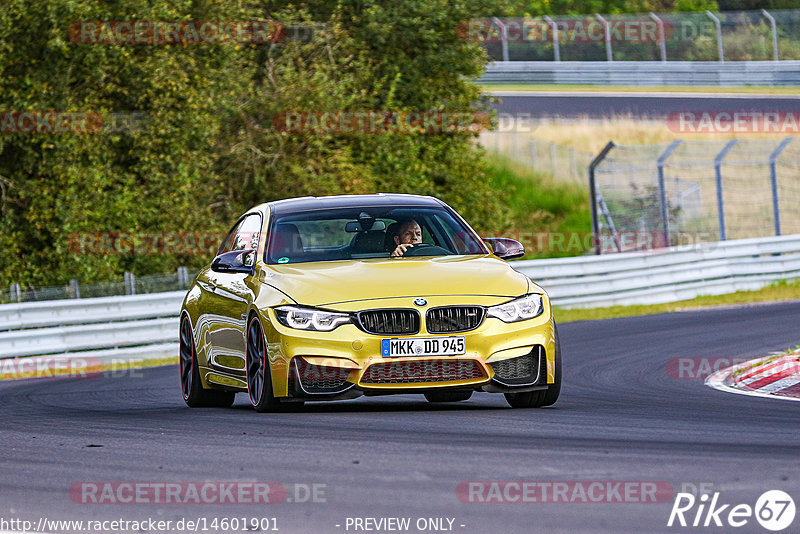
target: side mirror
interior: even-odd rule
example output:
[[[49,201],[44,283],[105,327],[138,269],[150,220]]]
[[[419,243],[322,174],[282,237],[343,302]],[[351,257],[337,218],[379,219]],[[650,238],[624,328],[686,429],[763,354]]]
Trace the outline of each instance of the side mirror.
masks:
[[[484,242],[489,245],[495,255],[500,258],[506,260],[518,258],[525,255],[525,251],[523,245],[518,241],[508,238],[483,238]]]
[[[237,251],[232,251],[221,254],[214,258],[211,265],[211,269],[216,272],[227,273],[242,273],[251,274],[254,269],[254,260],[255,252],[251,249]]]

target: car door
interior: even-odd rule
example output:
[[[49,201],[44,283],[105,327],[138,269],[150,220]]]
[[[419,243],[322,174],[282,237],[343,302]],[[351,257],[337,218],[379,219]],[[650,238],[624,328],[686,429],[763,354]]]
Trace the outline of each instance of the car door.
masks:
[[[253,292],[248,282],[252,283],[252,275],[247,273],[232,273],[212,271],[209,277],[214,289],[219,318],[216,328],[211,333],[214,356],[212,360],[214,367],[243,376],[245,364],[245,335],[247,314],[254,297]],[[230,249],[221,252],[254,250],[250,257],[254,263],[264,220],[259,212],[246,215],[236,229],[232,242],[226,242],[225,247]]]
[[[244,377],[245,355],[244,331],[246,327],[247,311],[254,295],[245,280],[252,275],[241,273],[226,273],[215,271],[208,267],[198,275],[197,282],[201,289],[200,306],[201,314],[198,322],[205,359],[210,369],[227,376]],[[244,251],[257,247],[262,227],[262,216],[258,213],[250,213],[240,219],[225,239],[219,249],[218,254],[239,250]],[[256,257],[254,252],[252,259]],[[216,379],[211,381],[220,382]]]

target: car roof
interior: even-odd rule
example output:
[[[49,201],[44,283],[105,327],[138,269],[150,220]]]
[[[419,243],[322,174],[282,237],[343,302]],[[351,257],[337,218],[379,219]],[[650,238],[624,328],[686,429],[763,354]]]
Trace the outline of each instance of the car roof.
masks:
[[[442,207],[443,203],[436,198],[428,196],[405,194],[396,194],[376,193],[378,194],[354,195],[341,195],[316,197],[310,196],[280,200],[267,203],[273,213],[280,215],[299,212],[352,207],[368,207],[372,206],[379,207],[391,206],[414,207]]]

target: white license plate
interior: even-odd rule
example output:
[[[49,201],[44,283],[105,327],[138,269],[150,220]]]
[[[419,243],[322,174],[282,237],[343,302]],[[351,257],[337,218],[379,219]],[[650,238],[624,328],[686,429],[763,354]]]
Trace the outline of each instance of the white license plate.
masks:
[[[397,338],[382,340],[382,356],[387,357],[414,356],[444,356],[465,354],[465,336],[449,336],[445,337],[401,339]]]

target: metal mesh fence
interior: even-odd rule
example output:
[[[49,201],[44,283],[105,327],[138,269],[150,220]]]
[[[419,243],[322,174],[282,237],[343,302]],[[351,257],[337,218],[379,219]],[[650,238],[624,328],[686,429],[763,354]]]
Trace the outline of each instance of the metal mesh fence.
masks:
[[[720,240],[762,237],[800,232],[800,214],[793,208],[800,199],[800,139],[787,138],[779,140],[677,141],[669,145],[614,146],[596,167],[593,174],[595,202],[594,226],[604,244],[604,251],[641,249],[653,246],[677,245]],[[630,239],[630,236],[646,236],[647,239]]]
[[[751,61],[781,59],[800,59],[800,10],[788,10],[729,11],[717,13],[696,12],[619,14],[593,14],[562,16],[497,19],[477,19],[472,23],[483,31],[482,44],[493,61],[661,61]]]
[[[6,289],[0,289],[0,304],[80,298],[86,298],[153,293],[188,289],[196,273],[189,272],[185,267],[180,267],[176,273],[138,276],[134,276],[127,272],[122,280],[80,284],[77,280],[73,280],[68,284],[61,286],[35,287],[23,288],[18,284],[13,283]]]
[[[593,154],[555,143],[514,132],[485,132],[480,135],[480,143],[486,148],[489,153],[502,155],[531,169],[535,172],[551,175],[559,181],[570,181],[585,184],[588,168],[593,158]]]

